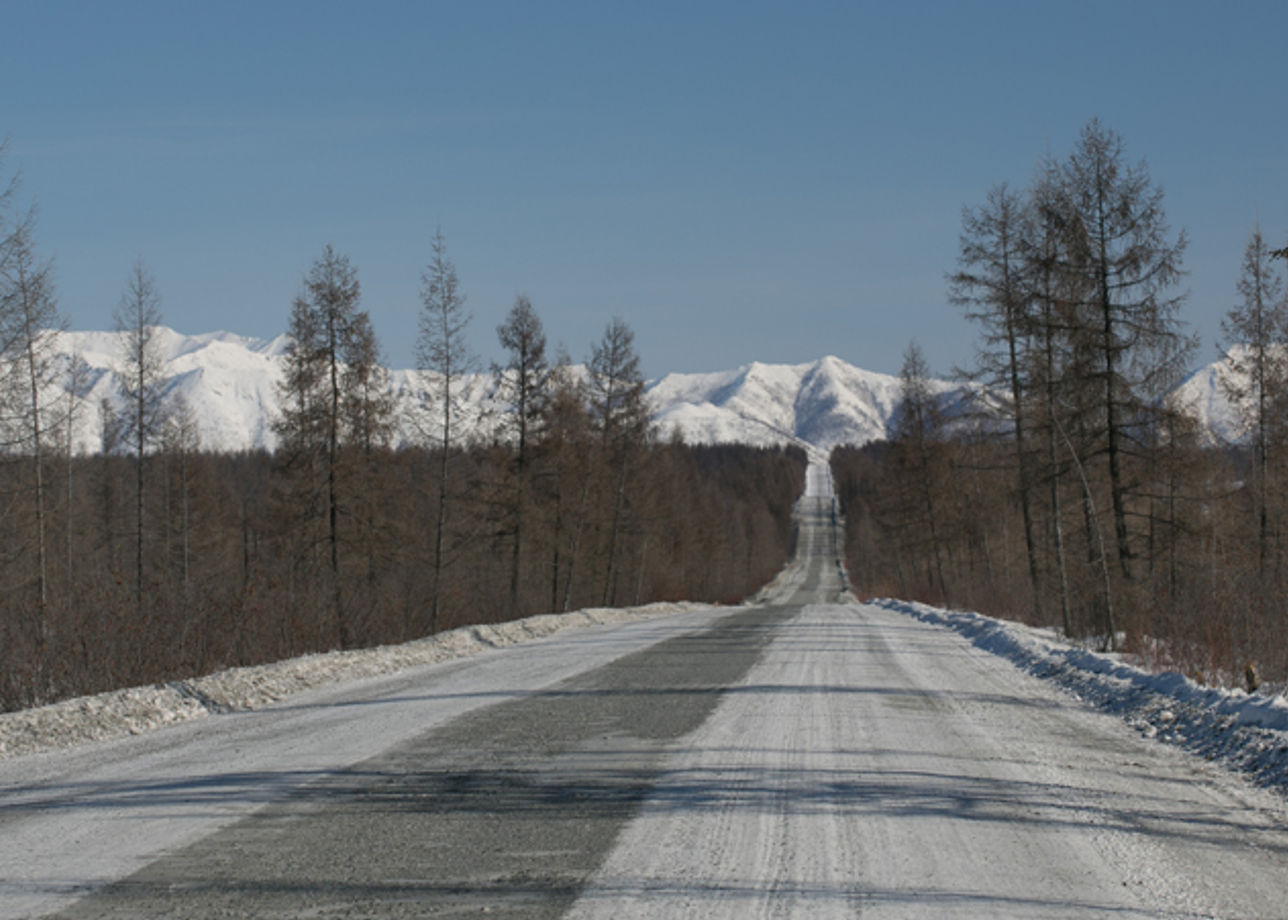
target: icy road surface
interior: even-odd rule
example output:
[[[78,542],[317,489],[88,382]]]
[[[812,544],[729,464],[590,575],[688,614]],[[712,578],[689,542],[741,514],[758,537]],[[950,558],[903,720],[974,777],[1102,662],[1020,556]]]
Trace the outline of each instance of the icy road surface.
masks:
[[[225,716],[61,753],[0,761],[0,917],[406,917],[480,915],[515,918],[834,917],[1282,917],[1288,914],[1288,825],[1279,799],[1175,749],[1149,740],[944,629],[888,609],[843,603],[825,468],[813,467],[801,514],[800,558],[756,605],[564,634],[470,660],[316,692],[258,712]]]

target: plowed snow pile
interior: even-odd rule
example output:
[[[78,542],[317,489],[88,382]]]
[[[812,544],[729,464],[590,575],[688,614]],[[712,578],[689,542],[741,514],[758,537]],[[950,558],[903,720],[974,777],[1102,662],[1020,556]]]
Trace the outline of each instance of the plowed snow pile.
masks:
[[[1288,702],[1280,695],[1249,694],[1241,690],[1204,687],[1176,672],[1153,674],[1126,663],[1121,656],[1094,652],[1063,642],[1050,630],[1037,629],[972,613],[946,610],[918,603],[884,599],[873,603],[954,630],[969,639],[975,646],[1001,656],[1031,674],[1052,681],[1101,710],[1117,714],[1147,737],[1163,740],[1252,776],[1257,782],[1288,791]]]
[[[566,614],[544,614],[506,623],[464,627],[400,645],[315,654],[258,666],[233,668],[188,680],[120,690],[73,699],[19,712],[0,714],[0,758],[55,749],[124,734],[134,734],[217,713],[256,709],[317,686],[387,674],[406,668],[467,657],[489,650],[536,639],[570,628],[613,624],[709,608],[697,603],[658,603],[634,608],[593,608]]]

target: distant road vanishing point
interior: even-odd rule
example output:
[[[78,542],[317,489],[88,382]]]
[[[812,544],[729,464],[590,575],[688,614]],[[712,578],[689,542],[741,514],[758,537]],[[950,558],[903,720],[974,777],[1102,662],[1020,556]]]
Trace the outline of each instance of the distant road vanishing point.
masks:
[[[125,918],[489,916],[510,918],[995,917],[1283,917],[1288,886],[1288,829],[1281,800],[1173,748],[1153,742],[941,628],[848,598],[838,563],[838,532],[827,468],[813,463],[800,504],[798,555],[775,583],[746,605],[569,632],[477,657],[309,693],[265,710],[233,714],[66,752],[0,761],[0,917]]]

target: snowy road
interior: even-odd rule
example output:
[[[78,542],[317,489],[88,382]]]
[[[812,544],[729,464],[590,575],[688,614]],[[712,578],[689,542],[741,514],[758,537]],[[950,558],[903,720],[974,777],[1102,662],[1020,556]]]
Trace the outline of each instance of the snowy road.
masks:
[[[570,633],[478,658],[294,698],[289,705],[204,721],[76,751],[0,761],[0,917],[400,917],[472,914],[506,917],[1282,917],[1288,914],[1288,826],[1281,800],[1087,708],[946,630],[887,609],[842,603],[825,470],[813,466],[800,531],[800,559],[758,605]]]

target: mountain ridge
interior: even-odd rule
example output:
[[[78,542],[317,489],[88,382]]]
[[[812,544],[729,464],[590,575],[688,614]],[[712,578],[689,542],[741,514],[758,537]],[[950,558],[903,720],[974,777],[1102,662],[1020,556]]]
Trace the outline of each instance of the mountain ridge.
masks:
[[[676,432],[688,443],[741,443],[759,446],[798,444],[824,454],[839,443],[861,445],[886,437],[899,412],[899,377],[859,368],[829,354],[814,361],[796,364],[773,364],[756,361],[725,371],[669,374],[647,383],[646,391],[659,434],[665,438]],[[228,451],[275,447],[272,426],[289,338],[257,339],[223,331],[186,335],[163,326],[156,328],[167,396],[181,397],[194,417],[203,449]],[[79,452],[97,451],[101,444],[100,401],[118,402],[114,371],[121,332],[55,332],[54,350],[65,368],[77,354],[87,366],[77,400],[74,442]],[[1218,387],[1219,372],[1212,365],[1193,373],[1177,391],[1209,429],[1222,435],[1235,431],[1230,410]],[[462,383],[464,433],[481,438],[492,436],[498,407],[491,374],[474,374]],[[424,399],[432,374],[414,370],[390,370],[390,381],[399,413],[399,442],[414,441],[412,416]],[[950,415],[960,414],[971,385],[932,379],[929,388]]]

